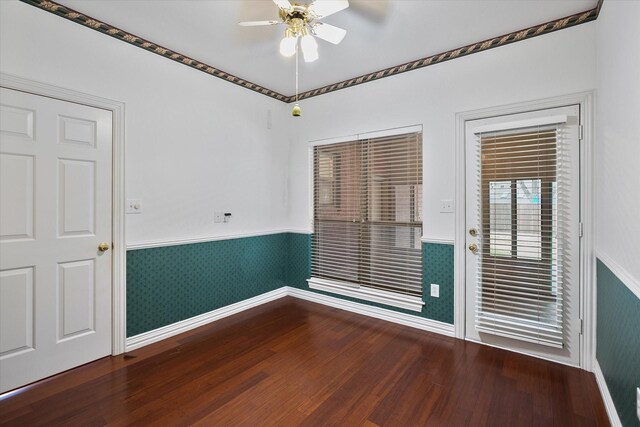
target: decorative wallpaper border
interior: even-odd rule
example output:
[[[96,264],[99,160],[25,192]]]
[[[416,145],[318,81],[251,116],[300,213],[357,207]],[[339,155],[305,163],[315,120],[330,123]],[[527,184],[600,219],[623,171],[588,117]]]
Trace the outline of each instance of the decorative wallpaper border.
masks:
[[[300,100],[317,96],[387,77],[422,68],[483,51],[521,41],[596,20],[604,0],[599,0],[595,8],[582,12],[517,31],[430,56],[378,71],[308,91],[299,94]],[[296,98],[290,96],[288,102],[293,102]]]
[[[231,74],[210,65],[169,49],[125,31],[60,4],[49,0],[20,0],[23,2],[49,12],[122,41],[203,72],[222,79],[245,88],[287,103],[291,97],[284,95]]]
[[[595,8],[524,29],[416,60],[304,92],[299,95],[299,99],[306,99],[387,77],[422,68],[491,49],[586,23],[597,19],[604,0],[599,0]],[[20,0],[23,2],[49,12],[125,42],[219,78],[286,103],[295,102],[295,95],[287,96],[248,81],[202,62],[166,48],[69,8],[50,0]]]

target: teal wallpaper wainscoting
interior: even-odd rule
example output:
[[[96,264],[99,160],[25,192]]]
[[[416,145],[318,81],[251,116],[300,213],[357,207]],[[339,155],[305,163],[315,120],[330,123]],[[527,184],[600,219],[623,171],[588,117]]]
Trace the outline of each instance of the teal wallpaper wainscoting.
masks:
[[[187,319],[285,286],[288,254],[288,233],[278,234],[146,249],[128,250],[127,255],[127,336],[129,337]]]
[[[271,235],[144,249],[128,250],[127,255],[127,336],[130,337],[180,321],[268,292],[286,285],[309,290],[306,280],[310,277],[311,265],[311,238],[310,234],[290,233],[280,233]],[[418,313],[329,293],[313,290],[331,296],[453,324],[453,245],[424,243],[422,247],[423,259],[423,284],[425,304],[422,312]],[[440,284],[440,297],[432,299],[429,295],[430,283]]]
[[[311,234],[289,234],[290,259],[287,274],[287,284],[290,286],[330,296],[364,304],[401,312],[447,323],[453,324],[454,298],[454,246],[447,244],[422,243],[423,269],[423,292],[425,304],[421,313],[410,311],[318,290],[310,289],[306,281],[310,276],[311,268]],[[440,284],[440,298],[430,298],[430,283]]]
[[[640,426],[640,422],[636,416],[636,387],[640,387],[640,301],[630,289],[602,262],[598,259],[597,264],[597,344],[596,357],[604,375],[609,390],[623,426]]]
[[[423,263],[423,292],[425,304],[422,315],[427,318],[451,324],[455,323],[454,322],[454,244],[448,244],[422,243]],[[440,296],[436,298],[430,296],[430,284],[440,284]]]
[[[289,261],[287,265],[287,269],[286,282],[288,286],[304,289],[308,289],[306,280],[310,278],[311,272],[311,234],[288,233],[288,245]]]

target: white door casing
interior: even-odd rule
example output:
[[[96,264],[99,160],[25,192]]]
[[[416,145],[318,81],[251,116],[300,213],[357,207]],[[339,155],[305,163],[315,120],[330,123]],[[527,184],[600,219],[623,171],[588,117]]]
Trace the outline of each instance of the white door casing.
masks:
[[[580,327],[580,244],[579,240],[580,202],[580,147],[579,143],[580,107],[575,105],[567,107],[548,109],[468,121],[465,126],[465,195],[465,232],[464,236],[465,258],[465,339],[481,342],[580,367],[581,332]],[[490,334],[480,333],[476,330],[475,322],[476,312],[478,255],[471,253],[468,248],[469,244],[481,245],[481,238],[472,236],[467,232],[472,228],[483,230],[478,223],[478,207],[481,202],[478,192],[479,166],[479,145],[476,133],[481,129],[514,129],[525,127],[527,123],[541,122],[550,117],[564,115],[568,118],[563,132],[566,136],[566,140],[571,148],[569,152],[570,166],[567,171],[571,173],[570,212],[569,224],[572,224],[568,238],[572,247],[570,258],[567,263],[571,269],[566,285],[564,301],[565,341],[563,348],[559,349]]]
[[[0,391],[6,391],[110,354],[112,327],[111,285],[112,251],[99,252],[98,243],[105,242],[112,245],[112,112],[104,110],[3,88],[0,97],[2,106],[0,130],[0,305]]]

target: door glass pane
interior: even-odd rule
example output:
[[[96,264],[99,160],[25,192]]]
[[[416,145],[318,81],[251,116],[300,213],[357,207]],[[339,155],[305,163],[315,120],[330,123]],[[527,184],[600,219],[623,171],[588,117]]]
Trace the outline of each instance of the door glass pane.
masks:
[[[522,259],[531,259],[540,260],[542,253],[541,210],[541,179],[531,179],[529,180],[516,180],[517,208],[517,236],[516,257]]]
[[[512,214],[511,210],[512,202],[511,181],[491,181],[489,184],[489,204],[490,226],[490,255],[495,256],[511,256],[512,240],[512,235],[511,231],[512,225]]]

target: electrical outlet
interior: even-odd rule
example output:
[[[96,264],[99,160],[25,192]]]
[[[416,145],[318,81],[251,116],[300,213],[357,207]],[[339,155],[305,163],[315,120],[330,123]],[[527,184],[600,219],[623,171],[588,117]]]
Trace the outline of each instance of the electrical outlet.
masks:
[[[224,212],[214,212],[214,223],[222,223],[224,218]]]
[[[127,199],[125,207],[125,213],[128,214],[141,214],[142,212],[142,204],[140,199]]]
[[[640,387],[637,387],[636,392],[636,399],[637,397],[636,405],[637,409],[636,410],[637,417],[640,422]]]
[[[431,284],[430,287],[430,293],[431,297],[435,297],[438,298],[439,296],[439,285],[437,284]]]

